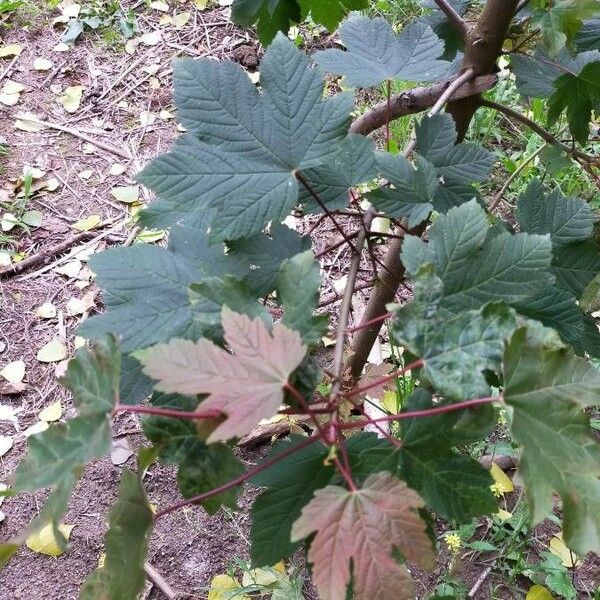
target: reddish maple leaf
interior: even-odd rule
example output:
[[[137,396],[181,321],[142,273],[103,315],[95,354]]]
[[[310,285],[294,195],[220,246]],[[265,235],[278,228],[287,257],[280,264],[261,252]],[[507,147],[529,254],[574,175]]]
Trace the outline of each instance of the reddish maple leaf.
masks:
[[[424,524],[416,510],[424,505],[419,495],[389,473],[377,473],[368,477],[362,489],[353,492],[338,486],[328,486],[316,492],[309,504],[305,506],[292,528],[292,541],[297,541],[317,532],[311,544],[308,556],[313,566],[313,579],[323,600],[344,600],[350,577],[350,562],[352,559],[355,599],[360,600],[409,600],[414,597],[412,581],[407,570],[392,557],[393,547],[397,548],[405,558],[425,568],[431,568],[434,563],[433,548]]]
[[[195,343],[185,339],[174,339],[166,344],[160,344],[135,354],[143,366],[143,371],[152,378],[158,380],[155,389],[169,393],[194,394],[211,394],[200,405],[201,410],[219,410],[228,417],[208,436],[208,443],[246,435],[263,419],[272,417],[283,402],[283,388],[292,372],[299,366],[307,350],[303,344],[299,333],[277,322],[270,333],[261,319],[252,320],[245,315],[237,314],[224,306],[222,313],[222,323],[225,339],[233,354],[206,339],[202,339]]]

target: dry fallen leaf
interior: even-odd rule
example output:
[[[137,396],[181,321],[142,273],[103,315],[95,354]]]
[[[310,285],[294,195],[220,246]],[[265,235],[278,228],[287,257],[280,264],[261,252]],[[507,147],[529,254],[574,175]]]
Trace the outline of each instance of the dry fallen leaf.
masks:
[[[125,438],[121,438],[113,441],[111,449],[111,460],[114,465],[120,465],[125,463],[133,453],[130,447],[128,440]]]
[[[39,531],[27,537],[26,542],[27,547],[34,552],[51,556],[58,557],[63,553],[58,544],[55,537],[52,523],[49,523]],[[68,541],[74,525],[60,524],[58,529]]]
[[[59,338],[54,338],[39,349],[36,355],[37,360],[44,363],[57,362],[65,359],[67,355],[67,351],[66,347]]]
[[[66,263],[62,265],[57,266],[54,270],[56,273],[64,275],[70,278],[76,278],[80,271],[81,271],[82,265],[81,261],[77,259]]]
[[[76,112],[79,109],[84,89],[84,87],[79,85],[77,86],[71,86],[66,88],[62,97],[60,98],[60,102],[63,107],[65,111],[71,114]]]
[[[13,437],[1,435],[0,438],[0,457],[4,456],[13,446]],[[2,497],[0,495],[0,504]]]
[[[0,372],[0,376],[1,376],[5,379],[11,383],[16,384],[21,383],[25,375],[25,364],[23,360],[19,359],[20,360],[13,361],[4,366]]]
[[[34,70],[39,71],[47,71],[52,69],[53,65],[52,61],[44,58],[36,58],[33,63]]]
[[[19,56],[22,52],[23,49],[21,45],[15,43],[0,47],[0,58]]]
[[[38,420],[46,422],[52,422],[57,421],[61,418],[62,414],[62,409],[61,402],[62,401],[58,400],[53,403],[47,407],[42,410],[38,415]]]
[[[41,131],[45,128],[45,125],[39,123],[40,119],[35,114],[31,113],[22,113],[17,115],[15,122],[15,128],[26,132],[35,133]]]
[[[144,44],[149,46],[153,46],[158,45],[162,39],[162,35],[159,29],[145,34],[141,36],[140,41]]]
[[[74,297],[69,299],[66,305],[67,313],[70,316],[82,315],[94,306],[94,292],[88,292],[81,298],[76,298]]]
[[[45,302],[36,309],[36,314],[39,318],[48,319],[56,317],[57,311],[56,307],[50,302]]]
[[[122,174],[126,171],[126,167],[125,166],[118,163],[112,163],[109,169],[109,174],[115,176],[121,175]]]
[[[24,85],[17,82],[11,80],[7,80],[0,91],[0,103],[4,104],[8,106],[13,106],[17,104],[20,98],[21,92],[24,91],[25,87]]]
[[[138,201],[139,197],[139,186],[134,186],[115,187],[109,192],[117,201],[129,204],[133,203]]]
[[[10,395],[16,395],[21,393],[25,390],[27,386],[23,383],[18,383],[14,384],[9,382],[0,381],[0,396],[3,395],[9,396]]]
[[[182,29],[190,20],[191,16],[191,12],[185,12],[177,14],[173,18],[173,24],[176,29]]]
[[[78,175],[82,180],[89,180],[92,176],[94,171],[90,169],[86,169],[86,170],[79,172]]]
[[[49,428],[49,424],[45,421],[38,421],[26,429],[23,433],[24,437],[29,437],[36,434],[41,433]]]
[[[72,228],[82,232],[91,230],[95,228],[101,221],[101,215],[93,214],[83,219],[78,221],[72,225]]]
[[[70,50],[70,46],[62,42],[60,42],[60,43],[54,46],[52,50],[56,52],[66,52]]]
[[[18,421],[16,415],[19,409],[14,409],[13,407],[5,405],[0,405],[0,421],[9,421],[13,423],[15,429],[19,430]]]

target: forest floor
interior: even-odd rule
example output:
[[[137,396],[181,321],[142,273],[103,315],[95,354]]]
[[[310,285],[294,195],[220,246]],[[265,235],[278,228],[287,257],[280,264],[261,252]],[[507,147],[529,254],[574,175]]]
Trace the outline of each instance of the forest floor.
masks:
[[[165,232],[139,231],[133,218],[139,207],[151,199],[149,192],[135,184],[135,174],[154,157],[166,150],[179,133],[172,100],[171,61],[178,56],[231,59],[254,71],[260,52],[252,34],[232,26],[227,6],[199,10],[193,0],[179,0],[167,11],[156,9],[140,11],[136,35],[127,44],[113,26],[84,31],[76,43],[66,46],[60,40],[74,13],[33,2],[29,8],[0,22],[1,48],[14,45],[14,53],[0,58],[0,273],[17,260],[40,260],[17,273],[0,275],[0,368],[23,361],[25,375],[13,382],[0,378],[0,483],[8,483],[27,446],[27,436],[51,420],[68,419],[76,413],[66,390],[56,380],[82,340],[76,336],[80,322],[103,307],[86,262],[90,255],[114,244],[161,242]],[[80,584],[97,565],[102,552],[106,513],[115,500],[122,467],[135,465],[135,451],[143,440],[136,415],[119,415],[114,423],[115,440],[112,455],[89,465],[77,486],[64,521],[72,527],[68,553],[55,558],[35,553],[24,546],[0,574],[0,599],[77,598]],[[196,507],[173,513],[156,524],[147,561],[163,576],[179,598],[207,598],[207,586],[214,575],[225,572],[234,558],[248,558],[248,509],[254,493],[249,489],[242,497],[239,512],[222,511],[213,517]],[[0,512],[0,540],[7,540],[24,529],[40,508],[46,494],[36,493],[5,499]],[[173,469],[153,465],[144,479],[151,503],[161,507],[171,503],[179,497]],[[349,259],[343,247],[322,265],[329,276],[321,297],[334,300]],[[481,557],[453,562],[453,572],[471,589],[491,563]],[[523,598],[494,571],[471,597],[486,599],[494,588],[497,598]],[[432,575],[417,574],[420,598],[424,598],[447,573],[451,559],[447,550],[440,555],[438,568]],[[575,572],[579,590],[593,590],[600,563],[591,556]],[[330,224],[320,223],[314,244],[316,252],[338,237]],[[547,522],[532,533],[542,550],[559,527]],[[149,580],[144,598],[165,598],[165,586]],[[263,451],[243,451],[242,460],[253,465]],[[295,227],[305,232],[314,220],[297,222]],[[133,0],[121,3],[131,9],[143,4]],[[306,588],[306,599],[316,599],[314,592]],[[65,243],[66,248],[56,253],[57,245]],[[440,534],[448,527],[439,523]]]

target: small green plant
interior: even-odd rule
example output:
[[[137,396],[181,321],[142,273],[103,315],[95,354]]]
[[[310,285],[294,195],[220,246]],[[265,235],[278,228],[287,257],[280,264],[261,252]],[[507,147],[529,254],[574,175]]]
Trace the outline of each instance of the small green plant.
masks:
[[[0,0],[0,15],[10,14],[17,11],[24,4],[23,0]]]

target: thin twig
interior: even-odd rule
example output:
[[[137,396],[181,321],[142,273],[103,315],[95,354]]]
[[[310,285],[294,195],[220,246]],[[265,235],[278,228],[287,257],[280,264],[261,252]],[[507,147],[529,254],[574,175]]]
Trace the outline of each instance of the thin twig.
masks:
[[[448,86],[431,109],[429,113],[429,118],[440,112],[444,106],[454,95],[459,88],[474,78],[475,72],[473,68],[469,67]]]
[[[445,14],[448,19],[452,24],[459,32],[465,41],[468,33],[468,27],[465,21],[460,15],[447,0],[434,0],[440,10]]]
[[[114,412],[127,412],[131,413],[152,415],[191,420],[214,419],[224,415],[218,410],[211,410],[203,412],[187,411],[182,411],[175,409],[168,409],[159,407],[140,405],[129,405],[119,404],[114,408]]]
[[[144,564],[144,569],[146,576],[152,583],[158,587],[168,600],[176,600],[178,595],[164,578],[147,560]]]
[[[600,157],[595,157],[579,151],[572,147],[563,144],[558,138],[535,122],[524,115],[506,106],[487,99],[481,99],[480,106],[486,107],[502,113],[524,124],[531,129],[547,142],[561,149],[568,155],[574,158],[579,159],[592,164],[598,164]]]
[[[321,440],[321,436],[317,435],[306,439],[278,454],[274,458],[264,462],[252,469],[230,481],[208,491],[188,499],[183,500],[168,507],[156,513],[156,519],[186,506],[198,503],[242,484],[256,475],[281,461],[289,456],[298,452],[308,446]]]
[[[355,249],[352,259],[342,300],[338,323],[338,329],[333,361],[333,370],[335,377],[332,387],[331,397],[335,399],[339,393],[342,381],[342,377],[344,348],[346,336],[346,330],[350,313],[356,280],[361,259],[362,250],[376,209],[369,208],[365,215],[365,225],[358,236],[357,243],[358,249]]]
[[[129,160],[132,158],[130,154],[116,147],[101,141],[95,139],[86,134],[81,132],[76,129],[63,126],[52,122],[40,120],[31,116],[27,116],[22,119],[42,126],[69,134],[117,156]]]
[[[480,398],[461,402],[419,411],[411,411],[374,419],[352,421],[339,424],[339,428],[343,430],[361,429],[368,425],[373,425],[379,423],[388,422],[416,418],[423,418],[460,410],[478,407],[482,405],[500,401],[502,398],[499,396],[492,397]]]
[[[544,144],[522,162],[515,170],[506,181],[490,205],[489,210],[491,213],[496,208],[503,199],[505,193],[513,182],[525,169],[548,145],[546,141]]]

